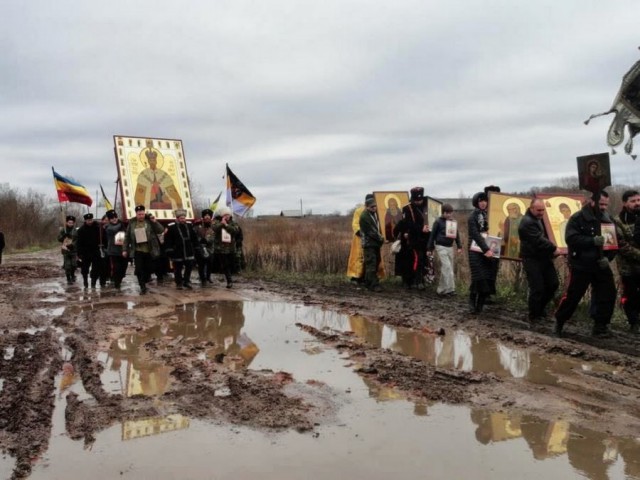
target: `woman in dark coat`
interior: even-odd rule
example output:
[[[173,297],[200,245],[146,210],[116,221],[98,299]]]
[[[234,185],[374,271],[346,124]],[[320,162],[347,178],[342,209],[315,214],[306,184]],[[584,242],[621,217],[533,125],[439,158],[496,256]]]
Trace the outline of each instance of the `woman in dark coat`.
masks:
[[[492,287],[498,263],[486,242],[485,237],[488,230],[488,217],[487,213],[488,201],[487,193],[479,192],[472,197],[472,203],[475,208],[468,219],[468,240],[469,250],[468,255],[471,274],[470,297],[469,295],[470,313],[475,314],[481,313],[486,299],[492,292]]]

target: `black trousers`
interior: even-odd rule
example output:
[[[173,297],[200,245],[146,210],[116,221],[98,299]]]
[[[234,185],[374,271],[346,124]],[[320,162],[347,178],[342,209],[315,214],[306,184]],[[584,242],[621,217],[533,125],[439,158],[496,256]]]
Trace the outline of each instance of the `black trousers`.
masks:
[[[110,276],[112,281],[116,287],[119,287],[126,273],[127,266],[128,260],[124,258],[120,255],[112,255],[108,257],[110,262]]]
[[[570,319],[589,286],[591,286],[592,292],[592,314],[595,323],[594,330],[604,330],[610,322],[613,312],[617,293],[612,271],[609,268],[590,271],[586,271],[571,269],[569,281],[567,289],[561,300],[555,315],[558,322],[563,324]]]
[[[638,324],[640,320],[640,275],[634,275],[630,276],[623,276],[621,277],[623,289],[621,301],[624,310],[630,325]]]
[[[151,277],[151,275],[154,269],[154,261],[150,253],[136,251],[134,259],[135,268],[134,272],[138,280],[138,282],[141,288],[145,288],[147,282]]]
[[[558,276],[552,258],[546,259],[524,258],[523,265],[527,278],[529,289],[528,308],[530,317],[534,318],[542,316],[545,308],[552,299],[559,286]]]
[[[193,267],[193,260],[173,259],[174,273],[174,279],[177,286],[187,285],[191,283],[191,275]]]

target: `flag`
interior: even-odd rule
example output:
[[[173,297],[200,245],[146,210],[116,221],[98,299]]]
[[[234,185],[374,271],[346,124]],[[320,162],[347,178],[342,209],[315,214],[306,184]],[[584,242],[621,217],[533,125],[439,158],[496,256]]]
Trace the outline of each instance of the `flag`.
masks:
[[[100,183],[100,187],[103,198],[104,204],[106,210],[113,210],[113,207],[111,203],[108,199],[101,184]]]
[[[226,169],[227,177],[226,205],[230,207],[234,215],[242,217],[246,214],[255,203],[256,199],[247,188],[230,169],[227,163]]]
[[[209,208],[210,208],[214,213],[217,208],[221,195],[222,192],[220,192],[217,197],[212,203]]]
[[[74,181],[66,178],[58,174],[52,166],[54,182],[57,192],[59,202],[69,202],[80,203],[88,206],[92,205],[93,201],[85,187]]]

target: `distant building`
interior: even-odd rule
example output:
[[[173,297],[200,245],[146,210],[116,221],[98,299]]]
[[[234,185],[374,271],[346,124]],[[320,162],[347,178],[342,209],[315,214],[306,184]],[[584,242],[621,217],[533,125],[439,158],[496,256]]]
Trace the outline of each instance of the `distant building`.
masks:
[[[281,217],[298,218],[302,218],[303,216],[302,211],[300,210],[282,210],[280,214]]]

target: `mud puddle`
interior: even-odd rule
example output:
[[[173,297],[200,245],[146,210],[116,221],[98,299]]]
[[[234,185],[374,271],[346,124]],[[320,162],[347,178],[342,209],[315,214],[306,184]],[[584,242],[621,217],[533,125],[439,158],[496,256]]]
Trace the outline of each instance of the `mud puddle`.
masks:
[[[91,401],[72,369],[58,376],[52,433],[48,450],[36,461],[30,478],[171,478],[194,479],[259,477],[268,479],[295,478],[515,478],[640,478],[640,443],[634,439],[616,437],[575,426],[561,419],[542,419],[510,412],[490,411],[410,400],[398,389],[381,385],[355,373],[350,360],[294,325],[298,322],[316,327],[349,330],[375,344],[440,364],[446,363],[461,369],[479,369],[524,378],[541,369],[545,382],[576,368],[597,368],[601,366],[576,362],[547,364],[533,356],[515,361],[518,367],[508,367],[523,354],[501,353],[497,344],[484,343],[458,332],[439,338],[427,335],[411,336],[412,332],[380,327],[360,317],[351,317],[311,307],[279,303],[224,301],[187,304],[177,307],[171,315],[160,317],[154,326],[113,339],[108,350],[100,352],[97,359],[105,365],[101,378],[105,391],[133,397],[140,395],[154,397],[160,412],[167,403],[162,394],[171,387],[170,367],[148,353],[159,338],[176,345],[192,345],[202,361],[224,363],[228,367],[289,372],[298,383],[325,385],[319,392],[338,407],[334,420],[317,425],[311,433],[271,432],[173,414],[124,421],[100,431],[92,444],[71,440],[65,430],[65,394],[70,390]],[[0,474],[12,470],[10,457],[0,460]],[[483,349],[491,350],[491,361],[483,357]],[[367,336],[363,332],[378,328],[377,333]],[[226,395],[222,387],[214,395]]]
[[[463,371],[473,371],[493,373],[501,377],[520,378],[535,384],[546,385],[555,385],[574,374],[583,371],[616,375],[623,367],[615,367],[604,363],[580,361],[557,355],[542,355],[530,352],[525,349],[509,347],[496,340],[485,339],[470,335],[462,330],[455,330],[442,335],[385,325],[358,315],[351,315],[346,320],[342,318],[323,322],[321,326],[325,329],[352,332],[358,337],[375,347],[386,348],[416,358],[437,367],[451,368]]]

